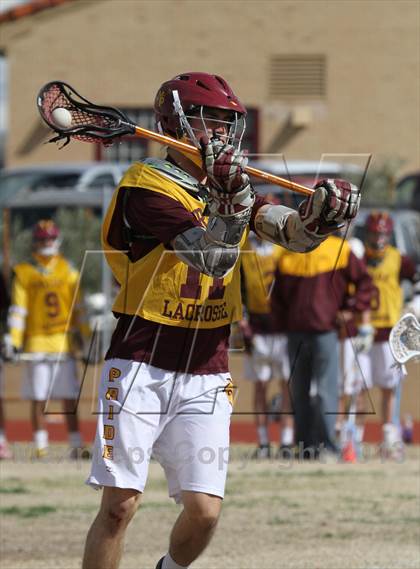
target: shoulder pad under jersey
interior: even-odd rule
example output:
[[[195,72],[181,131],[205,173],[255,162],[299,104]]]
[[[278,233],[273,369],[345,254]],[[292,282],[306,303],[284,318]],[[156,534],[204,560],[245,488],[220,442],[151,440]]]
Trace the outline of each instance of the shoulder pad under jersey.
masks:
[[[168,161],[156,158],[146,158],[139,161],[159,171],[163,175],[176,183],[200,199],[203,199],[203,186],[192,176]]]

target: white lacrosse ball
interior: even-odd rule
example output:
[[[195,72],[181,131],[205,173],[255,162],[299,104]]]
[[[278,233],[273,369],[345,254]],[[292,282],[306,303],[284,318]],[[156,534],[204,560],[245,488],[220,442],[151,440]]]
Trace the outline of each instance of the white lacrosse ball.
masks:
[[[53,121],[58,128],[65,129],[71,127],[72,123],[72,117],[70,111],[64,108],[55,108],[52,112],[52,117]]]

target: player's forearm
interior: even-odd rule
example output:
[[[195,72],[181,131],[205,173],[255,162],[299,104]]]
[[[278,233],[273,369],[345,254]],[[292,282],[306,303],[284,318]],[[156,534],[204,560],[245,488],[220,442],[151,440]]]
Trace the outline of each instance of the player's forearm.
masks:
[[[299,212],[285,206],[279,205],[265,205],[258,209],[255,219],[255,227],[258,235],[262,238],[296,252],[307,252],[316,248],[327,236],[317,236],[309,235],[305,232],[303,224],[300,217]]]

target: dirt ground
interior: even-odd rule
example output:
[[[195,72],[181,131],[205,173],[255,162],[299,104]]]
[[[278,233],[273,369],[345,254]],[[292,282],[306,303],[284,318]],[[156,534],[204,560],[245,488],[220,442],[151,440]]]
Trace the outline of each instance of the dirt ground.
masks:
[[[193,566],[197,569],[263,569],[267,568],[298,569],[404,569],[420,567],[420,448],[410,448],[403,462],[383,462],[372,447],[363,464],[340,464],[336,462],[266,461],[257,463],[249,459],[252,448],[237,445],[233,449],[224,508],[216,536],[206,552]],[[88,462],[63,459],[63,447],[55,447],[48,462],[32,462],[27,457],[27,447],[15,446],[16,460],[1,462],[0,511],[1,569],[79,569],[85,535],[98,507],[100,494],[83,485],[89,469]],[[149,480],[142,507],[129,528],[121,569],[154,569],[156,562],[166,550],[170,529],[179,509],[167,496],[165,479],[159,466],[155,462],[151,467]]]

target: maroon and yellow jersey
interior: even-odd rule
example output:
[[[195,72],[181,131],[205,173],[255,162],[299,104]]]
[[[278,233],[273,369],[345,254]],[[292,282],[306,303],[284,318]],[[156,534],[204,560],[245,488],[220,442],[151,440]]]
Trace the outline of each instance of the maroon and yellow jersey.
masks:
[[[106,358],[117,358],[145,362],[162,369],[199,374],[219,373],[228,371],[228,353],[230,324],[209,328],[197,328],[196,322],[190,321],[190,327],[168,325],[114,310],[114,313],[118,320]],[[138,179],[126,178],[121,184],[112,203],[113,212],[103,230],[103,238],[115,253],[120,253],[121,273],[147,255],[160,244],[170,251],[170,244],[177,235],[201,224],[197,216],[188,208],[184,206],[184,196],[179,194],[181,201],[161,192],[137,186]],[[257,194],[250,221],[250,229],[254,231],[254,219],[259,208],[267,203],[265,198]],[[129,245],[123,228],[128,223],[136,237]],[[196,198],[199,213],[203,212],[204,204]],[[160,189],[161,180],[159,176],[156,190]]]
[[[275,318],[279,318],[279,329],[289,332],[323,332],[335,330],[338,311],[346,307],[351,295],[352,307],[357,312],[368,310],[373,292],[372,280],[367,271],[365,265],[352,253],[349,243],[336,236],[330,236],[314,250],[304,254],[286,251],[280,256],[271,299]],[[349,294],[349,283],[354,285],[353,295]]]
[[[77,288],[79,273],[59,254],[48,259],[34,254],[32,263],[21,263],[14,267],[14,278],[12,288],[12,299],[9,311],[9,327],[13,345],[28,352],[42,352],[57,353],[70,351],[70,333],[75,325],[84,336],[88,335],[87,327],[80,312],[80,298]]]
[[[368,271],[372,278],[377,292],[372,300],[371,311],[371,320],[372,324],[376,329],[387,328],[391,328],[396,324],[400,317],[403,303],[403,293],[400,285],[401,263],[401,254],[394,246],[387,246],[385,253],[381,261],[375,266],[368,264]]]
[[[126,173],[113,197],[103,225],[103,243],[107,260],[117,281],[121,286],[112,308],[115,313],[136,316],[149,321],[173,327],[212,329],[224,326],[240,319],[242,314],[240,287],[240,268],[238,263],[232,271],[222,279],[215,278],[205,275],[190,267],[178,258],[175,253],[162,242],[155,242],[148,252],[136,260],[130,259],[125,252],[114,247],[109,239],[110,229],[121,190],[129,186],[131,192],[151,192],[166,196],[180,204],[197,219],[202,226],[206,225],[208,219],[204,215],[205,203],[186,191],[174,181],[166,177],[156,169],[145,163],[135,163]],[[247,237],[244,233],[242,245]]]
[[[273,283],[276,266],[281,253],[284,249],[267,241],[252,238],[248,239],[241,254],[242,272],[243,270],[246,307],[250,314],[267,314],[271,313],[270,296],[271,288]]]

